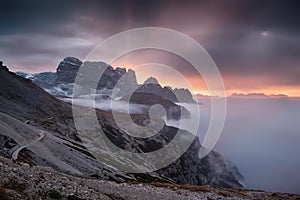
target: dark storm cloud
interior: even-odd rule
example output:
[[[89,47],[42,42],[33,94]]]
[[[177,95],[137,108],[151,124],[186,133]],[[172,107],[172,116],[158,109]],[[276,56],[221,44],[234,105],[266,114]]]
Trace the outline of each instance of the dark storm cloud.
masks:
[[[259,1],[255,2],[253,1],[245,6],[238,12],[238,16],[241,20],[240,22],[246,23],[254,28],[263,29],[280,30],[291,31],[291,32],[300,30],[299,21],[300,18],[298,13],[300,12],[300,2],[296,0],[289,0],[284,2],[282,1],[276,1],[269,0],[265,1]]]
[[[95,45],[111,35],[132,28],[146,26],[160,26],[177,30],[190,35],[204,46],[215,61],[221,72],[225,76],[233,75],[241,77],[257,76],[264,77],[277,80],[277,84],[300,85],[300,81],[295,76],[300,76],[299,66],[300,51],[299,44],[300,27],[299,22],[300,4],[297,0],[278,1],[274,0],[252,1],[227,0],[223,1],[145,1],[133,0],[81,1],[77,0],[69,1],[65,0],[43,1],[20,1],[12,0],[2,2],[0,16],[0,53],[8,66],[28,66],[28,70],[35,71],[41,71],[41,66],[49,70],[54,70],[61,59],[66,56],[76,56],[83,59]],[[186,67],[186,74],[190,75],[195,72]]]
[[[0,31],[1,35],[6,34],[24,33],[41,32],[51,32],[56,33],[53,29],[55,26],[67,21],[70,16],[70,12],[67,10],[64,11],[65,7],[65,4],[62,0],[59,4],[58,1],[19,1],[14,0],[10,1],[2,1],[1,6],[2,8],[0,14],[1,29]],[[63,32],[56,32],[59,34],[63,34]]]
[[[67,56],[76,56],[83,59],[93,47],[104,39],[115,33],[137,26],[146,26],[152,16],[152,12],[148,12],[149,8],[155,9],[159,2],[151,1],[118,1],[114,0],[98,1],[81,1],[77,0],[69,1],[60,1],[56,0],[52,1],[6,1],[1,3],[0,22],[0,52],[6,64],[13,67],[28,65],[29,71],[39,71],[41,66],[48,66],[49,70],[55,69],[60,60]],[[38,61],[45,61],[39,57],[48,55],[48,63],[39,63]],[[83,44],[77,44],[81,40]],[[32,59],[32,63],[26,59]]]
[[[93,18],[94,22],[104,21],[108,24],[115,25],[116,30],[122,28],[127,12],[134,12],[135,19],[147,22],[147,19],[152,16],[153,12],[144,12],[150,8],[155,9],[158,4],[158,1],[138,1],[124,0],[126,1],[110,0],[96,0],[92,1],[68,0],[60,0],[44,1],[32,0],[22,1],[13,0],[7,1],[1,3],[0,21],[1,25],[0,34],[6,34],[39,32],[55,34],[63,36],[72,34],[72,31],[68,32],[68,30],[63,28],[66,24],[78,21],[79,23],[84,22],[81,18]]]

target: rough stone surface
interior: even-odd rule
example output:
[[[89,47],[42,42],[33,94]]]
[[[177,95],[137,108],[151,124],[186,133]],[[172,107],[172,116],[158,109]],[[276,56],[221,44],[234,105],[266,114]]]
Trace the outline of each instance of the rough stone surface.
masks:
[[[65,83],[74,83],[75,81],[76,76],[79,69],[82,64],[82,61],[74,57],[66,57],[63,61],[62,60],[57,68],[56,73],[57,74],[55,82],[56,84]]]
[[[45,200],[56,199],[78,199],[104,200],[119,199],[125,200],[138,199],[152,200],[150,199],[180,200],[182,199],[201,200],[225,199],[228,200],[245,200],[262,199],[277,200],[300,199],[299,195],[280,193],[270,193],[262,191],[235,189],[230,189],[207,186],[201,186],[181,185],[158,183],[147,184],[139,183],[120,183],[82,178],[80,178],[64,174],[47,167],[31,166],[25,163],[15,163],[0,156],[0,196],[1,200],[6,200],[10,199],[14,200],[25,199],[23,200],[41,199]]]

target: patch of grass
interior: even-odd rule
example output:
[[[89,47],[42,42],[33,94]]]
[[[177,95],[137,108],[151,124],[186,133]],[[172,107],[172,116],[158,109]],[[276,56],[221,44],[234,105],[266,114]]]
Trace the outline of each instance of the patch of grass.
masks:
[[[224,197],[230,197],[231,195],[230,194],[226,192],[221,191],[216,194],[218,194]]]
[[[147,174],[143,173],[136,173],[134,174],[133,174],[138,181],[139,182],[150,183],[154,181],[155,181],[154,177],[151,176]]]
[[[230,192],[238,194],[243,196],[247,196],[247,191],[236,188],[223,188],[226,190]]]
[[[180,189],[187,190],[194,192],[211,192],[211,188],[207,186],[190,185],[182,185],[166,183],[154,182],[149,184],[152,185],[156,187],[161,187],[170,188],[176,190]]]

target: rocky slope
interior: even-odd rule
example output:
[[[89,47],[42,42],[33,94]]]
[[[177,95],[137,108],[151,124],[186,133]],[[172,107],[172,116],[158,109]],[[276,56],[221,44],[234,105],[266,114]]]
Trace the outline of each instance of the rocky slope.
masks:
[[[17,164],[0,156],[0,200],[6,200],[11,199],[15,200],[22,199],[26,200],[39,199],[47,200],[50,199],[65,199],[69,200],[92,199],[104,200],[119,199],[125,200],[136,199],[161,199],[170,200],[193,199],[210,200],[214,199],[243,200],[264,199],[277,200],[300,199],[299,195],[279,193],[270,193],[261,191],[238,189],[229,189],[217,187],[205,186],[180,185],[160,183],[153,183],[149,184],[133,182],[127,183],[121,183],[91,179],[80,178],[64,174],[47,167],[31,166],[23,163]]]
[[[2,139],[0,152],[3,156],[10,157],[15,150],[30,143],[40,137],[39,133],[42,131],[46,135],[43,139],[33,145],[27,147],[19,154],[21,154],[17,161],[23,161],[33,165],[38,165],[49,166],[60,171],[82,177],[96,177],[100,179],[120,181],[133,180],[145,181],[149,182],[156,181],[171,182],[181,184],[196,184],[200,185],[207,184],[229,187],[242,187],[226,166],[221,156],[214,151],[207,157],[201,160],[197,157],[200,145],[197,137],[186,153],[171,165],[153,173],[146,174],[125,174],[97,160],[86,150],[77,134],[72,116],[71,105],[55,98],[28,80],[9,72],[7,68],[0,67],[0,134]],[[176,133],[178,129],[164,125],[159,134],[149,138],[138,138],[130,136],[124,131],[117,126],[111,113],[98,110],[97,116],[105,135],[116,145],[128,151],[137,152],[152,152],[162,147],[166,144],[170,142]],[[131,115],[136,123],[144,124],[148,117],[145,115]],[[86,107],[81,107],[83,114],[88,111]],[[190,133],[183,131],[182,134],[184,135],[189,137]],[[138,132],[138,129],[130,129],[129,131]],[[119,162],[124,162],[121,157]],[[123,121],[128,128],[126,121]]]
[[[50,95],[46,92],[28,80],[18,76],[0,66],[0,134],[3,139],[1,149],[2,156],[10,157],[15,150],[19,147],[27,144],[39,136],[40,130],[44,131],[46,136],[43,140],[32,146],[27,147],[22,153],[20,159],[34,165],[39,165],[50,166],[61,171],[71,174],[88,177],[95,175],[102,179],[122,180],[133,179],[133,177],[117,172],[94,159],[81,143],[77,135],[72,116],[71,109],[71,105],[63,102]]]

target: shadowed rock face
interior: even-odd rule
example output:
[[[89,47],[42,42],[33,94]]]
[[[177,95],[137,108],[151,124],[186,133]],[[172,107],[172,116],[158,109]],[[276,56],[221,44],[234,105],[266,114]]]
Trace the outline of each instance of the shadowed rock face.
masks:
[[[76,76],[79,69],[83,62],[78,59],[73,57],[67,57],[62,61],[61,61],[56,71],[57,76],[55,82],[55,84],[66,83],[74,83],[75,81]]]
[[[72,57],[66,57],[59,65],[57,69],[57,75],[55,83],[56,85],[61,84],[74,83],[79,69],[82,65],[83,63],[79,59]],[[114,69],[109,65],[106,64],[102,62],[98,62],[98,64],[99,68],[103,68],[103,70],[105,69],[98,83],[98,85],[97,89],[104,89],[102,88],[112,89],[114,88],[118,80],[126,73],[126,69],[124,68],[118,68]],[[134,81],[134,79],[128,79],[128,81]]]
[[[201,159],[198,158],[199,148],[201,146],[197,137],[193,142],[188,150],[177,160],[165,168],[158,170],[158,173],[163,176],[170,177],[177,183],[181,184],[202,185],[213,185],[232,188],[238,187],[242,187],[240,183],[236,179],[226,165],[225,165],[223,157],[218,153],[213,151],[208,154],[205,158]]]
[[[160,97],[160,98],[168,100],[174,102],[179,102],[171,88],[167,87],[162,87],[158,84],[152,83],[148,83],[140,86],[136,91],[138,93],[142,93],[153,94]]]

